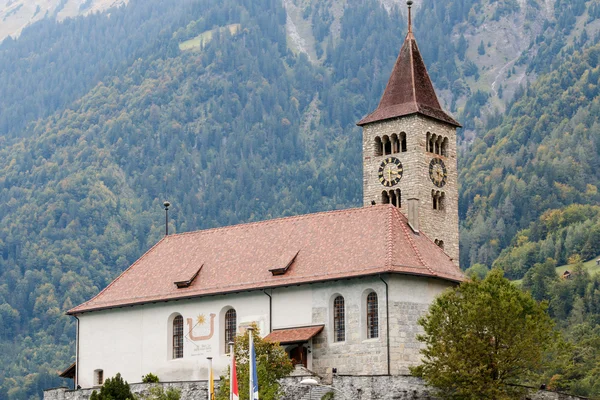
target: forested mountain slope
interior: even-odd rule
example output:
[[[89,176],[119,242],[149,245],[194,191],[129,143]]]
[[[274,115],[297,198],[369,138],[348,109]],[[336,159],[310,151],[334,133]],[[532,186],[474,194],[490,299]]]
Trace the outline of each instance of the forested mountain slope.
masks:
[[[184,231],[330,209],[361,205],[361,131],[353,124],[376,107],[407,29],[403,15],[391,2],[356,0],[299,2],[298,32],[311,31],[314,59],[298,51],[289,35],[290,5],[276,0],[179,0],[175,8],[159,0],[133,0],[124,8],[59,24],[50,20],[32,25],[17,39],[0,44],[0,388],[0,398],[17,399],[39,398],[41,389],[60,383],[55,371],[73,361],[74,321],[63,312],[95,294],[160,238],[164,231],[162,200],[171,201],[171,231]],[[478,0],[424,0],[415,18],[415,33],[431,75],[449,105],[479,136],[461,156],[462,265],[481,262],[490,265],[513,236],[549,208],[598,201],[597,37],[572,35],[579,25],[595,26],[596,1],[546,3]],[[531,32],[537,32],[530,49],[515,68],[515,74],[528,70],[536,81],[516,94],[506,113],[489,118],[485,128],[481,118],[489,98],[485,89],[471,90],[478,83],[469,57],[485,59],[471,42],[485,26],[507,22],[515,12],[524,17],[538,6],[547,11],[530,17]],[[494,45],[484,44],[484,55],[491,54]],[[521,274],[534,265],[524,265]]]
[[[351,82],[346,77],[335,78],[331,72],[287,51],[284,10],[278,1],[194,1],[197,6],[189,11],[196,21],[169,32],[169,41],[156,46],[152,57],[138,58],[121,74],[105,78],[85,96],[12,137],[5,137],[0,150],[0,187],[3,209],[0,215],[0,317],[2,321],[0,361],[1,397],[20,399],[39,394],[41,388],[57,384],[56,369],[69,364],[73,357],[74,321],[63,312],[93,295],[160,238],[163,231],[162,199],[171,200],[172,231],[183,231],[360,204],[360,131],[354,125],[368,105],[362,91],[368,82]],[[355,2],[356,14],[378,13],[378,18],[356,30],[351,19],[342,26],[350,45],[385,37],[387,45],[356,53],[367,76],[372,76],[375,65],[389,72],[405,27],[375,2]],[[216,32],[201,51],[180,52],[177,44],[216,26],[223,26],[240,22],[240,33]],[[76,24],[56,26],[58,35],[78,35]],[[388,74],[381,72],[377,86],[382,87]],[[144,1],[147,7],[158,7],[161,1]],[[331,63],[348,65],[347,58]]]
[[[600,196],[598,189],[600,182],[600,101],[598,88],[600,75],[598,64],[600,45],[595,45],[580,51],[572,50],[563,56],[552,71],[542,76],[526,90],[525,94],[512,105],[500,124],[485,133],[460,160],[462,167],[460,178],[460,212],[464,220],[461,238],[461,261],[465,266],[475,262],[491,265],[501,250],[507,246],[518,229],[525,228],[547,210],[575,203],[599,204]]]

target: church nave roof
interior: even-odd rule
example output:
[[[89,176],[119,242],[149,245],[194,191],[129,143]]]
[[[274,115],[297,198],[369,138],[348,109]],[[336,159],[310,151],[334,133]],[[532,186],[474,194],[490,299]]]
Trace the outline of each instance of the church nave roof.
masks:
[[[458,282],[464,280],[463,274],[444,251],[422,233],[414,233],[400,210],[390,204],[303,215],[166,236],[162,239],[94,298],[70,310],[69,314],[154,302],[310,283],[388,273],[396,273],[425,276]]]

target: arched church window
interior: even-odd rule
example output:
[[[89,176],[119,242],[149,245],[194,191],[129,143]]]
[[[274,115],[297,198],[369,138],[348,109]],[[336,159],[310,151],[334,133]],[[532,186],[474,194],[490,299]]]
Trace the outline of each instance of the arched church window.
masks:
[[[334,326],[334,342],[340,342],[345,341],[345,312],[344,299],[342,296],[338,296],[334,299],[333,308],[334,316],[333,320]]]
[[[441,240],[436,239],[434,242],[435,244],[443,250],[444,248],[444,242]]]
[[[401,195],[401,191],[400,189],[396,189],[396,199],[397,203],[396,205],[397,207],[401,207],[402,206]]]
[[[400,151],[403,152],[407,152],[407,143],[406,134],[405,132],[401,132],[400,137]]]
[[[438,208],[438,199],[435,191],[433,189],[431,193],[432,195],[432,206],[433,210],[437,210]]]
[[[378,301],[376,292],[371,292],[367,297],[367,339],[378,338],[379,334],[378,325]]]
[[[388,155],[391,154],[392,150],[391,142],[389,137],[387,135],[382,137],[383,148],[384,150],[384,155]]]
[[[103,371],[102,369],[98,369],[94,371],[94,385],[97,386],[102,386],[104,383],[104,376]]]
[[[173,332],[172,336],[173,340],[173,359],[182,358],[183,356],[183,318],[180,314],[173,319]]]
[[[229,353],[229,343],[234,341],[237,329],[237,319],[236,310],[232,308],[227,311],[225,315],[225,330],[224,335],[225,353]]]
[[[444,210],[445,208],[445,193],[443,192],[437,192],[439,193],[438,202],[438,209],[440,210]]]
[[[375,137],[375,156],[382,156],[383,154],[383,145],[382,141],[380,137]]]

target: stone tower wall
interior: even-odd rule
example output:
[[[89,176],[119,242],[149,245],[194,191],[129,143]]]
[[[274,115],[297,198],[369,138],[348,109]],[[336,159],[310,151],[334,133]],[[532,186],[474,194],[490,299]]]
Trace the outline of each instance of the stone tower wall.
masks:
[[[444,250],[458,266],[459,258],[458,201],[457,150],[455,127],[414,113],[413,115],[369,124],[363,127],[363,206],[369,206],[373,200],[378,204],[382,204],[382,191],[399,188],[402,195],[401,211],[407,216],[407,198],[419,198],[419,219],[420,231],[424,233],[432,240],[443,240]],[[402,178],[398,184],[387,189],[379,181],[378,172],[381,162],[388,157],[397,157],[402,163],[404,172]],[[375,137],[398,135],[405,131],[407,143],[407,151],[388,155],[376,156]],[[435,157],[442,159],[447,169],[447,182],[443,188],[436,187],[429,178],[429,162]],[[448,138],[447,157],[427,152],[426,142],[427,132]],[[445,192],[444,210],[433,210],[432,190]]]

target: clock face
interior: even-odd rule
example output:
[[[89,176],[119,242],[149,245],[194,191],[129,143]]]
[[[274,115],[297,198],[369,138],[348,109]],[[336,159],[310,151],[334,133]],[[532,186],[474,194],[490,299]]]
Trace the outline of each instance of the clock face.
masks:
[[[447,171],[444,163],[441,159],[437,158],[433,158],[429,165],[429,175],[432,182],[435,186],[441,188],[446,184],[447,180]]]
[[[389,157],[382,161],[379,168],[379,180],[381,184],[387,187],[393,186],[399,183],[400,179],[402,178],[403,170],[402,163],[397,158],[393,157]]]

